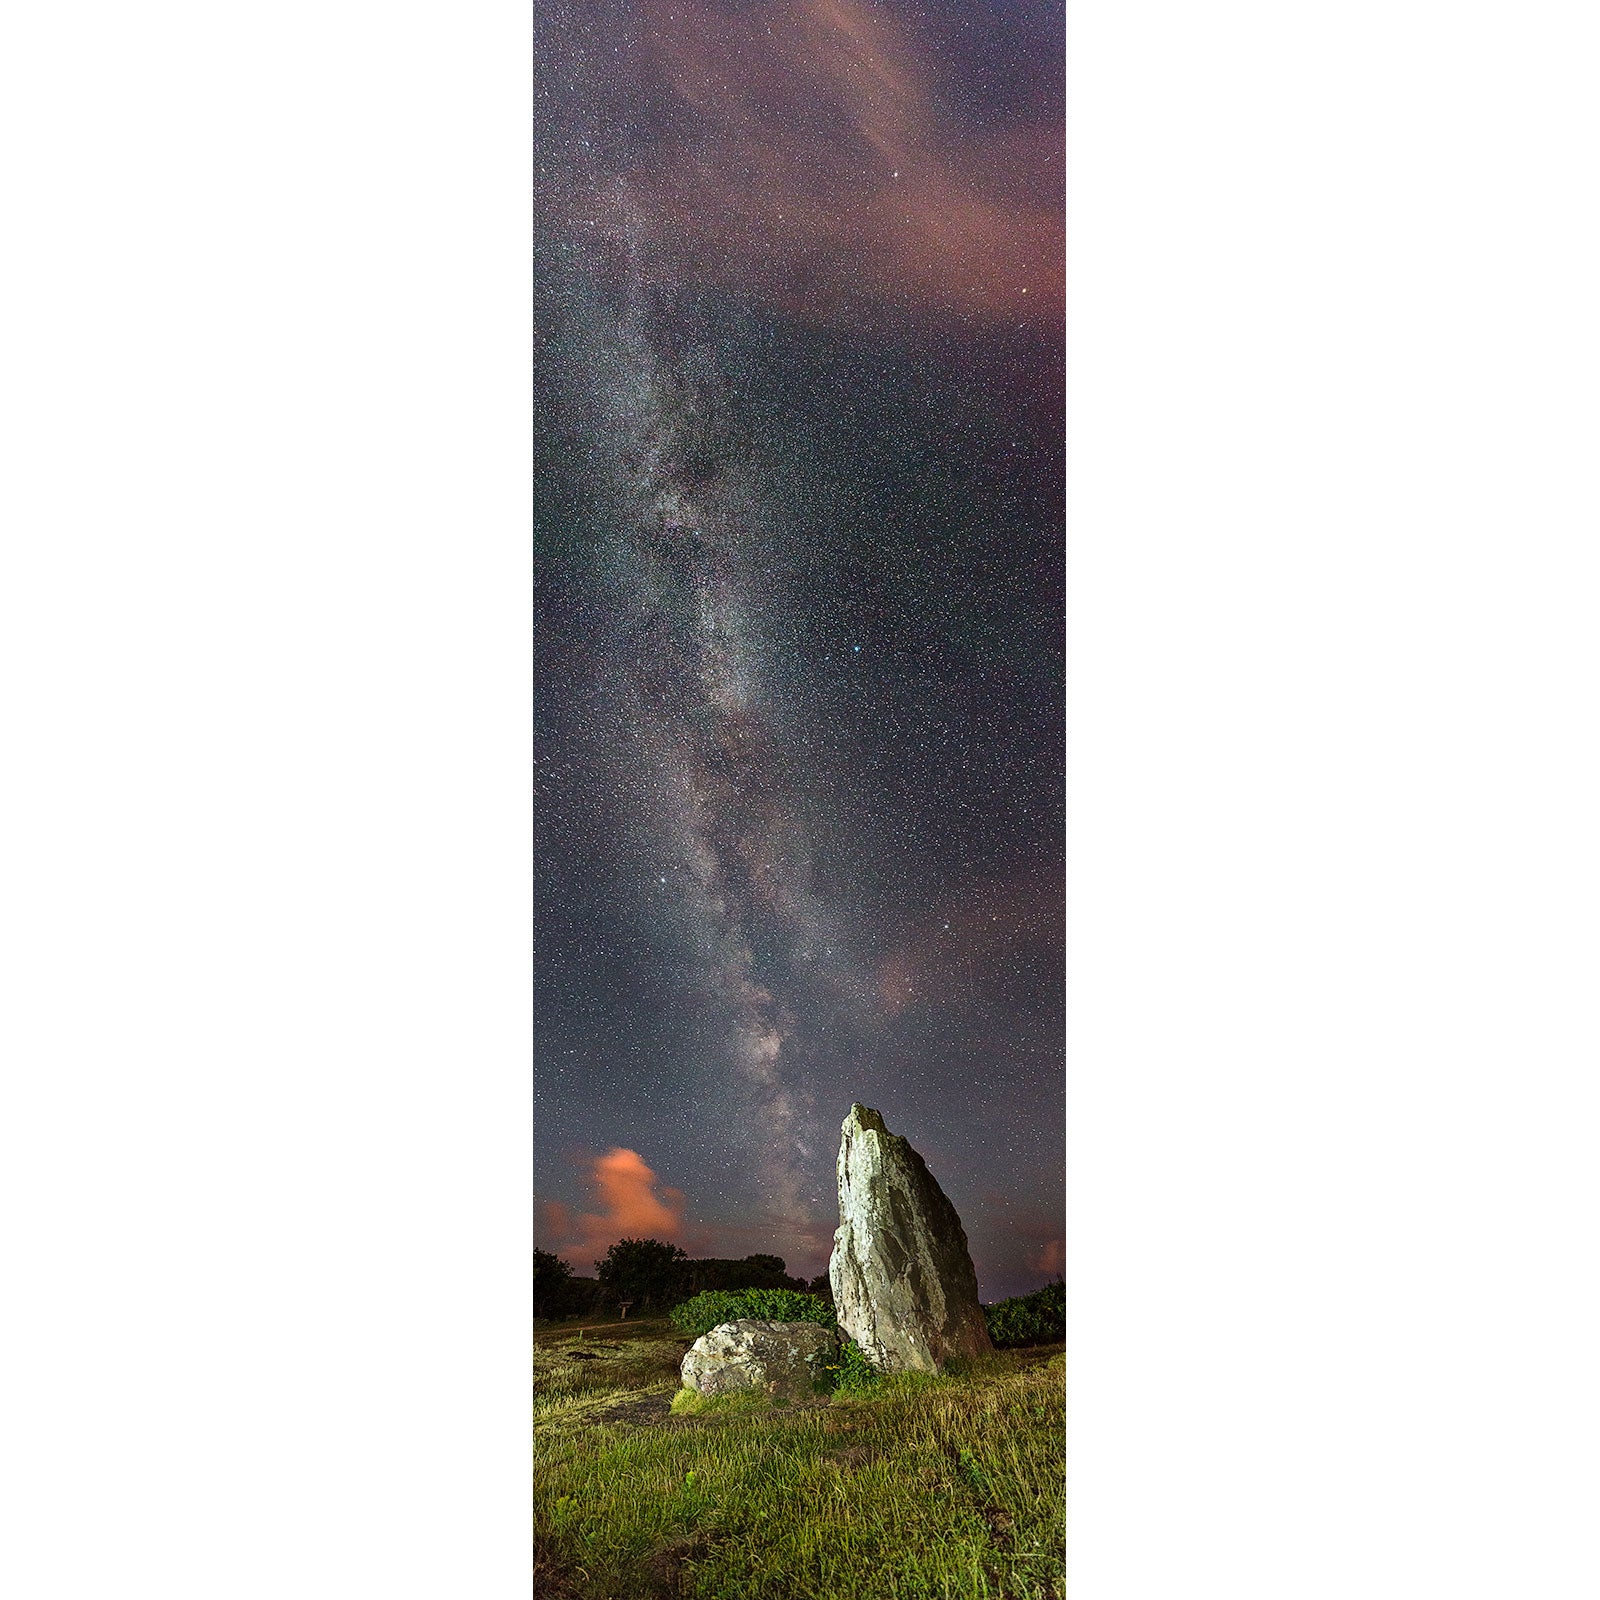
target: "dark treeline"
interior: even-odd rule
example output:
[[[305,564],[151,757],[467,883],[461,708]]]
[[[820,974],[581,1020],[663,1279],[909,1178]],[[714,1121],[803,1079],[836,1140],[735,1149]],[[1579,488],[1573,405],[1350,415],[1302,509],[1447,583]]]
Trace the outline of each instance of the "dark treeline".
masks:
[[[826,1273],[810,1281],[788,1275],[783,1257],[756,1253],[741,1259],[691,1258],[679,1247],[651,1239],[625,1239],[611,1246],[605,1257],[595,1263],[597,1277],[578,1277],[564,1260],[544,1250],[533,1251],[534,1318],[551,1320],[616,1313],[626,1301],[632,1313],[663,1310],[704,1290],[787,1289],[816,1293],[831,1299]]]

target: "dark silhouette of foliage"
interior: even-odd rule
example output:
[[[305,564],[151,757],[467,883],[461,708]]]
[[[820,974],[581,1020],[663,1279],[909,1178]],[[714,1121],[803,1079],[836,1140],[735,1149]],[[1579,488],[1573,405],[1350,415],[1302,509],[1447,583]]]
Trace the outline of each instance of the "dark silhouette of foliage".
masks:
[[[537,1318],[552,1318],[563,1314],[561,1308],[572,1274],[572,1268],[558,1256],[536,1248],[533,1252],[533,1315]]]
[[[689,1258],[680,1247],[652,1239],[625,1239],[612,1246],[603,1259],[596,1262],[597,1278],[577,1277],[562,1259],[545,1250],[534,1251],[534,1317],[555,1320],[579,1316],[614,1314],[620,1301],[627,1300],[639,1308],[665,1306],[704,1291],[768,1290],[817,1293],[832,1303],[825,1274],[811,1283],[787,1274],[784,1258],[770,1253],[756,1253],[740,1259]]]
[[[991,1338],[997,1348],[1005,1348],[1063,1342],[1065,1333],[1065,1301],[1064,1280],[1058,1280],[1029,1295],[1011,1298],[982,1308]]]
[[[557,1314],[563,1317],[586,1316],[598,1317],[607,1314],[607,1296],[596,1278],[573,1275],[567,1284],[560,1303],[561,1308]]]
[[[595,1263],[599,1283],[613,1301],[627,1300],[643,1306],[657,1305],[673,1298],[681,1291],[682,1265],[688,1258],[680,1247],[652,1239],[624,1239],[612,1245],[604,1258]]]
[[[680,1293],[687,1296],[706,1290],[774,1289],[805,1290],[805,1280],[788,1276],[784,1260],[776,1255],[758,1254],[738,1260],[713,1258],[691,1259],[685,1262],[679,1286]]]

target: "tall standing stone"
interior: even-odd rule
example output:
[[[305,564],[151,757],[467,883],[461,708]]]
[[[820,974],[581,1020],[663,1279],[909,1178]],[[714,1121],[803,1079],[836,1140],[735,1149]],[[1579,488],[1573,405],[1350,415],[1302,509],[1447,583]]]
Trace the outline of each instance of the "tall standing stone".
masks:
[[[874,1365],[885,1371],[937,1371],[950,1357],[975,1355],[993,1349],[977,1295],[976,1275],[960,1219],[922,1159],[903,1137],[888,1133],[880,1113],[855,1103],[843,1124],[837,1167],[840,1219],[829,1268],[838,1324]]]

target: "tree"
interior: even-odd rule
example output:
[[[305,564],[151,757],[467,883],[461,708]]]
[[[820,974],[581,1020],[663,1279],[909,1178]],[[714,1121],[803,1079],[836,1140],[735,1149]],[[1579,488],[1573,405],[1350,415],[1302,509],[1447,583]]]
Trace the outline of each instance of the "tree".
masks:
[[[829,1272],[824,1271],[808,1283],[806,1287],[809,1292],[822,1298],[830,1305],[834,1304],[834,1299]]]
[[[686,1297],[701,1291],[729,1291],[745,1289],[785,1289],[802,1292],[806,1286],[803,1280],[786,1275],[784,1258],[769,1254],[754,1254],[738,1260],[719,1258],[699,1258],[687,1260],[682,1266],[680,1290]]]
[[[563,1284],[553,1315],[558,1318],[589,1317],[604,1314],[603,1292],[596,1278],[574,1275]]]
[[[681,1286],[683,1262],[688,1258],[680,1247],[652,1239],[624,1239],[612,1245],[604,1258],[595,1263],[599,1283],[613,1298],[653,1304],[675,1297]]]
[[[565,1261],[552,1253],[535,1248],[533,1252],[533,1316],[547,1318],[558,1316],[561,1312],[565,1289],[572,1275],[572,1269]]]

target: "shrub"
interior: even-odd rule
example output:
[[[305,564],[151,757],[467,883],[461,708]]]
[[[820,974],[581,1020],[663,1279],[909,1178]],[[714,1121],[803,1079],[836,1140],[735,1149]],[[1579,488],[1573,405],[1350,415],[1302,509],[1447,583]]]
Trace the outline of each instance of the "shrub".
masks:
[[[606,1301],[604,1293],[596,1278],[575,1276],[564,1281],[559,1299],[550,1314],[554,1319],[602,1316],[606,1314]]]
[[[852,1339],[843,1338],[839,1348],[824,1365],[825,1378],[816,1384],[818,1393],[859,1393],[876,1387],[882,1377]]]
[[[1027,1296],[1014,1297],[983,1308],[991,1339],[998,1348],[1003,1348],[1062,1342],[1065,1332],[1065,1302],[1064,1281],[1057,1281]]]
[[[840,1369],[835,1384],[836,1392],[863,1392],[876,1386],[880,1378],[880,1374],[854,1340],[846,1339],[842,1345]]]
[[[607,1314],[604,1292],[595,1279],[573,1276],[556,1277],[552,1275],[541,1284],[542,1273],[536,1261],[535,1272],[535,1321],[560,1321],[577,1317],[600,1317]]]
[[[812,1322],[831,1329],[835,1326],[833,1309],[817,1296],[788,1289],[748,1289],[737,1291],[705,1291],[674,1307],[670,1313],[671,1320],[685,1338],[696,1340],[723,1323],[745,1318],[787,1322]]]

